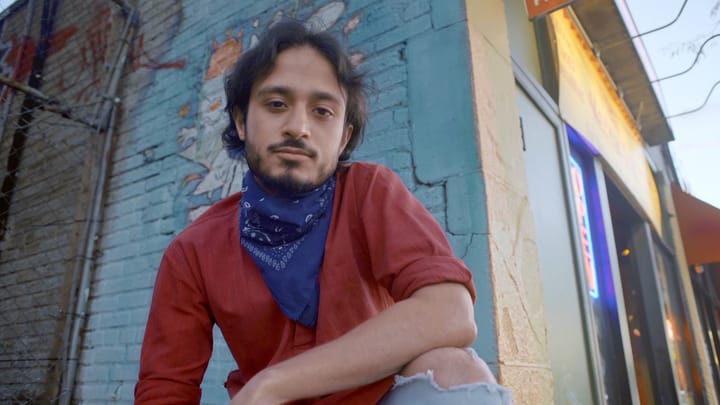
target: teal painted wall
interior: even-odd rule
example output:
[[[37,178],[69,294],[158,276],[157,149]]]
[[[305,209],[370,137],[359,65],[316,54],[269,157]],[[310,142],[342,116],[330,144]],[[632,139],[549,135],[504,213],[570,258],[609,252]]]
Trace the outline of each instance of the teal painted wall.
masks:
[[[174,235],[213,202],[238,190],[245,166],[226,158],[218,136],[225,124],[222,73],[273,19],[287,15],[336,33],[349,48],[355,61],[365,70],[372,90],[369,99],[370,120],[364,144],[355,152],[354,159],[378,162],[392,168],[445,229],[457,256],[462,257],[474,272],[478,298],[475,311],[480,333],[475,347],[491,365],[497,359],[488,269],[484,190],[479,171],[464,1],[454,0],[261,1],[239,2],[225,0],[211,3],[198,1],[140,2],[143,44],[136,69],[130,69],[123,84],[123,115],[113,157],[113,168],[100,243],[101,253],[91,294],[91,312],[85,337],[75,398],[86,403],[103,402],[109,398],[118,403],[131,403],[141,341],[157,264],[164,249]],[[218,333],[214,353],[203,386],[203,404],[228,402],[222,383],[234,365]]]

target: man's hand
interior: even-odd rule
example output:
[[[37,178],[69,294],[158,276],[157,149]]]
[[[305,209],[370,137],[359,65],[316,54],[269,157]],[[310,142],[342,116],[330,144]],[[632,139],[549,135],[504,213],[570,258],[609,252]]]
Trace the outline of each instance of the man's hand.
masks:
[[[463,285],[452,283],[441,283],[420,288],[410,298],[396,303],[378,315],[367,320],[343,336],[269,367],[256,375],[232,398],[231,405],[278,405],[298,399],[314,397],[368,384],[398,372],[408,363],[419,355],[435,348],[444,347],[466,347],[472,343],[476,334],[472,303],[468,290]]]
[[[276,397],[278,390],[273,388],[272,369],[266,369],[255,375],[231,400],[229,405],[281,405],[289,401]]]

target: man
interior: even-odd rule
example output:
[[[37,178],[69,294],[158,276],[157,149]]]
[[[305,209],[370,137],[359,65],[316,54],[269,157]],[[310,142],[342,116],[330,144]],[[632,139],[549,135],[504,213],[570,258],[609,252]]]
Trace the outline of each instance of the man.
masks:
[[[461,261],[455,259],[440,227],[393,173],[379,165],[346,162],[362,137],[366,116],[362,76],[356,72],[345,52],[329,34],[310,32],[297,22],[280,22],[265,33],[256,46],[243,54],[226,81],[227,108],[230,124],[222,136],[231,156],[244,156],[249,167],[241,193],[218,202],[180,234],[166,250],[159,268],[142,351],[135,403],[199,403],[199,386],[212,350],[212,326],[217,323],[239,368],[225,382],[233,404],[382,404],[509,403],[509,393],[497,384],[485,364],[468,349],[476,334],[472,304],[474,293],[470,273]]]

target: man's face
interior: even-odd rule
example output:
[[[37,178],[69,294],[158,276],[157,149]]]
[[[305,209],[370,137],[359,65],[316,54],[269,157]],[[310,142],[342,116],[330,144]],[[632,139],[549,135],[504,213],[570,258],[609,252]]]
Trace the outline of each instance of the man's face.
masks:
[[[267,191],[275,193],[299,193],[309,191],[322,184],[336,169],[339,157],[352,133],[352,125],[345,125],[346,94],[339,84],[331,64],[311,46],[301,46],[282,51],[276,59],[274,66],[267,77],[253,85],[249,101],[248,111],[244,126],[241,114],[237,110],[234,119],[239,138],[245,142],[245,155],[248,165],[260,183]]]

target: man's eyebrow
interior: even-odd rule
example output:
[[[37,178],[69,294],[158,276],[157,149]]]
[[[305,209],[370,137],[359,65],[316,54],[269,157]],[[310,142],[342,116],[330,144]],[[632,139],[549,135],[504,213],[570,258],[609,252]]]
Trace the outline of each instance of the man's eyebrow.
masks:
[[[288,87],[280,86],[267,86],[269,87],[264,87],[260,89],[256,92],[256,97],[260,97],[272,94],[279,94],[285,96],[291,95],[291,91]]]
[[[342,100],[333,94],[326,92],[319,91],[317,92],[313,92],[312,96],[313,96],[314,99],[324,101],[329,101],[338,104],[342,104]]]
[[[288,97],[292,96],[293,91],[289,87],[283,86],[268,86],[260,89],[256,92],[256,97],[261,97],[272,94],[276,94]],[[342,104],[342,100],[333,94],[328,92],[322,91],[316,91],[311,93],[311,97],[316,100],[327,101],[333,102],[338,104]]]

